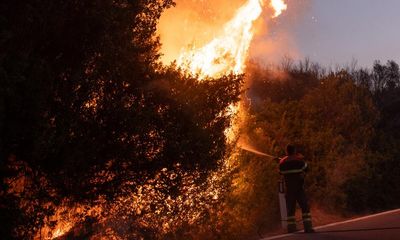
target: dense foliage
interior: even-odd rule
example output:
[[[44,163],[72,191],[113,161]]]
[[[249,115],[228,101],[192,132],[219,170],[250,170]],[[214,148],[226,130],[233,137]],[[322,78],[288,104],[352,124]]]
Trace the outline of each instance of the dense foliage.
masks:
[[[155,33],[157,22],[163,10],[174,5],[171,0],[147,0],[51,1],[33,0],[29,1],[1,1],[0,6],[1,51],[0,60],[0,123],[1,181],[1,222],[9,224],[1,226],[1,235],[6,238],[29,238],[42,233],[43,228],[57,228],[57,223],[49,216],[62,214],[59,209],[64,207],[67,212],[77,212],[74,221],[97,226],[119,216],[119,221],[129,217],[133,218],[131,229],[117,232],[122,236],[154,238],[159,231],[159,225],[150,226],[157,216],[147,221],[146,227],[135,224],[139,217],[157,211],[157,206],[165,204],[166,198],[176,199],[189,183],[204,192],[204,179],[210,171],[217,170],[226,151],[226,142],[224,132],[231,122],[225,112],[229,104],[238,101],[241,77],[229,76],[219,79],[200,82],[194,77],[185,76],[171,68],[162,67],[159,62],[159,41]],[[128,213],[121,199],[130,199],[132,194],[143,192],[146,185],[157,189],[148,193],[146,202],[131,202],[137,205],[154,203],[149,208],[141,206],[132,207],[137,214]],[[158,181],[160,171],[165,169],[179,176]],[[88,214],[100,206],[102,213]],[[77,206],[86,206],[89,210],[76,210]],[[187,209],[177,209],[181,213]],[[164,224],[166,220],[157,223]]]
[[[242,130],[248,144],[261,151],[280,156],[284,154],[285,146],[289,143],[294,143],[299,146],[300,152],[305,155],[310,167],[306,180],[307,189],[313,206],[322,207],[326,211],[337,215],[376,211],[399,207],[398,201],[400,194],[396,183],[400,181],[399,174],[400,160],[399,156],[400,142],[399,134],[400,84],[400,74],[398,64],[389,60],[386,65],[376,61],[372,69],[342,68],[327,70],[307,60],[297,63],[287,60],[280,67],[264,68],[255,64],[249,68],[248,83],[248,116]],[[239,179],[244,179],[241,185],[244,193],[236,199],[235,209],[243,209],[236,216],[239,221],[247,221],[253,224],[245,231],[238,231],[243,235],[237,239],[251,236],[265,227],[271,218],[279,219],[276,200],[276,183],[279,178],[276,173],[276,164],[268,163],[266,158],[260,157],[243,152],[240,161]]]
[[[7,0],[0,3],[0,223],[0,233],[3,239],[51,238],[61,236],[78,239],[98,238],[135,239],[237,239],[250,238],[279,223],[276,190],[277,174],[276,163],[243,151],[235,150],[227,143],[224,132],[231,123],[227,106],[239,101],[244,77],[232,75],[201,81],[176,70],[174,66],[166,67],[159,63],[159,40],[155,34],[157,23],[163,10],[174,5],[171,0],[113,0],[76,1],[46,0],[15,1]],[[398,64],[390,60],[386,65],[376,61],[372,69],[349,69],[326,70],[308,61],[295,64],[288,59],[281,67],[265,68],[254,65],[248,67],[242,109],[241,139],[253,147],[275,155],[283,155],[285,144],[296,143],[311,165],[307,184],[312,201],[338,213],[369,211],[398,207],[400,174],[399,154],[400,144],[400,73]]]

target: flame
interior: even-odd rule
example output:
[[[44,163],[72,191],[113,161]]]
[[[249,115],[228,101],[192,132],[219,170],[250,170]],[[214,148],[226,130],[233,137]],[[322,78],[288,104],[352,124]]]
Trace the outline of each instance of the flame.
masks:
[[[66,234],[73,229],[73,228],[79,221],[78,213],[81,213],[83,208],[78,206],[70,206],[65,202],[56,208],[54,214],[44,221],[44,226],[41,227],[39,231],[33,239],[36,240],[49,240],[56,239],[62,237]]]
[[[239,8],[234,17],[226,23],[221,34],[200,48],[193,46],[189,49],[184,49],[177,59],[177,65],[182,69],[192,74],[198,74],[200,80],[210,77],[219,77],[230,73],[239,74],[243,73],[245,68],[245,62],[248,56],[248,51],[255,32],[254,26],[254,22],[261,16],[265,0],[247,0],[245,4]],[[215,200],[219,197],[218,181],[222,181],[222,177],[216,177],[222,173],[217,171],[210,179],[209,186],[206,190],[197,189],[193,183],[196,176],[186,176],[188,182],[194,185],[187,189],[187,195],[176,200],[180,208],[188,208],[187,218],[188,222],[194,222],[200,216],[198,208],[192,208],[199,203],[200,195],[207,199],[211,198]],[[72,230],[75,224],[79,223],[79,219],[69,214],[79,212],[80,206],[76,207],[62,207],[57,210],[50,220],[58,219],[56,226],[46,226],[34,239],[42,239],[41,232],[47,233],[44,239],[52,239],[60,237]],[[155,196],[161,196],[151,184],[157,182],[152,180],[138,187],[138,192],[133,192],[131,196],[120,200],[123,204],[116,204],[115,208],[122,207],[127,205],[136,208],[134,212],[140,214],[145,207],[155,200]],[[231,127],[226,129],[225,133],[228,142],[235,141],[241,118],[240,114],[242,107],[240,103],[230,105],[225,113],[231,116],[238,116],[238,118],[232,118]],[[148,219],[144,218],[144,221],[152,222],[163,221],[160,217],[161,212],[166,211],[170,217],[172,214],[164,209],[166,207],[170,208],[174,204],[169,205],[164,203],[163,199],[159,199],[161,210],[157,210],[154,214],[146,214]],[[283,0],[271,0],[269,5],[274,11],[272,18],[278,17],[288,7]],[[237,156],[233,153],[225,163],[227,168]],[[101,207],[93,207],[90,211],[100,211]],[[169,225],[163,225],[163,230],[167,229]],[[91,103],[87,103],[88,108],[92,107]]]
[[[275,10],[275,14],[274,14],[273,18],[275,18],[282,14],[283,11],[287,9],[287,4],[282,0],[271,0],[271,4],[270,2],[271,7]]]
[[[253,36],[252,27],[252,23],[260,16],[262,9],[259,0],[251,0],[239,9],[237,14],[231,21],[227,23],[221,36],[214,39],[203,47],[198,49],[193,49],[183,52],[177,61],[177,64],[183,68],[193,74],[199,74],[202,79],[207,76],[216,77],[232,72],[236,74],[243,72],[244,62],[247,56],[247,51]]]
[[[263,1],[257,0],[248,0],[237,12],[233,19],[226,23],[222,34],[212,40],[204,46],[200,48],[193,47],[183,51],[177,60],[177,65],[182,69],[187,71],[192,74],[198,74],[201,80],[208,77],[219,77],[230,73],[239,74],[243,73],[245,66],[245,62],[247,58],[249,47],[254,35],[253,23],[260,17],[263,9]],[[270,5],[275,11],[273,17],[279,16],[287,7],[283,0],[271,0]]]
[[[243,73],[245,68],[245,62],[248,56],[248,51],[255,32],[253,25],[254,21],[260,17],[263,9],[264,2],[260,0],[248,0],[237,12],[233,19],[226,23],[221,36],[215,38],[203,47],[199,48],[192,47],[192,49],[183,51],[177,60],[177,65],[182,69],[194,75],[198,74],[200,80],[209,77],[219,77],[230,73],[239,74]],[[232,119],[231,123],[231,127],[225,130],[225,134],[228,142],[233,142],[237,135],[240,118],[236,119]],[[273,19],[279,15],[288,8],[283,0],[270,0],[270,6],[274,11]],[[228,113],[231,117],[239,114],[240,108],[240,104],[231,104],[228,108]]]

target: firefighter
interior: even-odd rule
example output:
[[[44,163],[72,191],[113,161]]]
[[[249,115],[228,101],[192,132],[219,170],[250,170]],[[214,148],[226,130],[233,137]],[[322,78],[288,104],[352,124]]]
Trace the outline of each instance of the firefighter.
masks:
[[[296,202],[300,205],[302,212],[302,217],[304,228],[305,233],[313,233],[314,231],[312,225],[310,210],[306,195],[304,189],[304,175],[307,168],[307,164],[304,160],[304,157],[300,154],[298,154],[294,145],[288,145],[286,149],[287,156],[280,159],[279,164],[279,171],[284,177],[286,189],[287,220],[287,229],[289,233],[297,231],[296,226],[295,212],[296,208]]]

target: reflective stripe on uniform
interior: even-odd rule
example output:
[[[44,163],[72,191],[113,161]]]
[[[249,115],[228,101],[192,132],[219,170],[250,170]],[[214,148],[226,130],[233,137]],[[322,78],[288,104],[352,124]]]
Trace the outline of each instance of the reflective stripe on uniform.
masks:
[[[286,174],[299,173],[303,172],[303,170],[297,169],[295,170],[281,171],[280,173],[284,175]]]
[[[300,169],[288,170],[284,171],[280,171],[280,173],[284,175],[286,174],[301,173],[307,168],[307,163],[304,164],[306,165],[302,166],[304,167]]]
[[[311,222],[312,221],[311,214],[312,213],[303,213],[302,216],[303,222]]]
[[[296,224],[296,220],[295,216],[289,216],[288,218],[287,216],[287,221],[289,225],[292,224]]]

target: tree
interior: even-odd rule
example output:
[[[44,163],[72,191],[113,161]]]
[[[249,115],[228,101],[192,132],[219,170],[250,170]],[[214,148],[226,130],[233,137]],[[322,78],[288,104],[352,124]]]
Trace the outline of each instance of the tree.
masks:
[[[345,71],[336,72],[328,75],[320,74],[315,74],[311,71],[297,75],[293,73],[301,73],[301,68],[292,70],[293,77],[286,80],[288,84],[283,84],[281,80],[261,81],[253,80],[255,89],[253,93],[258,93],[259,89],[265,89],[272,92],[271,96],[278,96],[269,100],[268,97],[259,97],[265,101],[252,101],[251,112],[254,116],[248,134],[253,141],[252,145],[271,153],[284,154],[284,149],[287,144],[292,143],[299,145],[302,152],[310,163],[311,168],[307,178],[307,185],[312,195],[312,199],[321,202],[327,206],[332,206],[330,210],[339,208],[345,211],[347,198],[343,187],[365,162],[365,158],[369,155],[369,147],[375,135],[375,126],[379,115],[372,95],[367,88],[356,85],[352,76]],[[299,78],[294,77],[308,76],[308,80],[292,89],[294,82],[300,82]],[[297,96],[288,93],[294,92],[298,89]],[[258,99],[259,95],[255,94],[255,99]]]
[[[229,104],[238,100],[241,76],[229,76],[216,80],[198,82],[196,78],[183,75],[172,68],[163,68],[159,62],[159,41],[155,33],[157,22],[163,10],[174,5],[171,0],[112,1],[108,0],[84,1],[45,1],[34,0],[26,2],[4,1],[0,4],[1,17],[1,35],[0,92],[1,96],[0,109],[0,145],[2,180],[1,199],[5,221],[12,222],[3,232],[10,237],[32,237],[45,222],[46,216],[50,216],[57,205],[66,199],[72,204],[84,204],[88,206],[103,197],[111,201],[124,194],[128,187],[133,190],[140,182],[155,176],[160,170],[178,165],[188,171],[201,171],[205,176],[210,169],[215,169],[226,151],[224,131],[229,124],[229,117],[224,113]],[[10,182],[21,177],[26,180],[23,193],[14,194]],[[31,212],[19,206],[35,202],[35,208]],[[173,195],[174,189],[166,186],[166,197]],[[28,215],[33,219],[21,218],[17,215]],[[52,206],[48,209],[41,209],[45,206]],[[14,168],[18,164],[24,168]]]
[[[321,81],[321,85],[313,90],[305,97],[301,103],[302,114],[300,118],[305,119],[300,140],[306,145],[306,155],[310,157],[312,169],[312,178],[314,182],[310,183],[315,192],[320,192],[316,196],[321,199],[325,198],[332,206],[346,208],[346,198],[343,193],[342,186],[348,181],[349,177],[357,173],[359,168],[365,164],[365,159],[369,151],[369,145],[375,133],[374,127],[378,119],[378,114],[371,95],[366,89],[356,86],[350,75],[345,72],[340,72],[333,75],[328,76]]]

